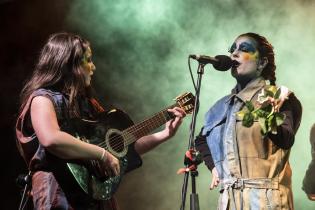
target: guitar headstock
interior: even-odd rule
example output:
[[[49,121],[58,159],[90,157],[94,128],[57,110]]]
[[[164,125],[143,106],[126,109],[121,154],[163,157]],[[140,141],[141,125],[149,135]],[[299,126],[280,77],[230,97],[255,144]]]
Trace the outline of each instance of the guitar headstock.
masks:
[[[176,100],[177,105],[184,110],[186,114],[191,114],[193,112],[195,101],[195,96],[190,92],[186,92],[176,97],[174,100]]]

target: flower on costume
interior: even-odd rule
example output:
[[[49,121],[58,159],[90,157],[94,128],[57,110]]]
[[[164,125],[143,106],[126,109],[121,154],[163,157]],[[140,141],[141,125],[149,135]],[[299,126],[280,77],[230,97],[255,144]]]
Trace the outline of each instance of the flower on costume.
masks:
[[[254,121],[258,121],[261,127],[261,134],[265,135],[270,132],[273,134],[277,134],[277,127],[283,123],[285,118],[285,114],[278,112],[284,102],[288,97],[291,92],[285,86],[278,87],[271,85],[266,85],[261,91],[258,95],[258,98],[256,102],[256,109],[254,105],[251,101],[245,101],[245,107],[241,111],[237,112],[237,116],[242,120],[242,125],[246,127],[250,127],[253,125]]]

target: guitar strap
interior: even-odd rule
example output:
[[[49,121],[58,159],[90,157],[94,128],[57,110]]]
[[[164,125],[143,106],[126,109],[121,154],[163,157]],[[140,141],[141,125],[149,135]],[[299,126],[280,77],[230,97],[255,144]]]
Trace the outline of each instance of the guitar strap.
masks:
[[[101,112],[105,112],[105,110],[95,98],[90,98],[90,101],[93,106],[93,107],[95,110],[96,111],[99,113]]]
[[[24,136],[23,133],[23,129],[25,116],[28,111],[29,111],[30,105],[35,94],[31,94],[23,109],[19,115],[15,126],[16,134],[16,144],[19,151],[21,155],[25,161],[28,167],[29,165],[30,164],[26,161],[30,158],[25,156],[26,155],[23,149],[20,141],[26,142],[30,142],[34,137],[33,135],[31,136]],[[32,201],[31,203],[32,198],[31,194],[32,182],[31,183],[33,173],[29,167],[28,175],[23,176],[16,179],[19,184],[24,188],[22,192],[22,195],[19,206],[19,210],[24,210],[22,209],[28,208],[29,205],[32,205]]]

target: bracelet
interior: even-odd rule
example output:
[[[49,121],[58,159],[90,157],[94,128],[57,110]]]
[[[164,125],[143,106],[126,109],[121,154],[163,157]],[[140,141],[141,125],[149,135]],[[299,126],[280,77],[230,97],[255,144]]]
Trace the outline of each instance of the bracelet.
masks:
[[[104,161],[105,153],[105,149],[103,148],[102,154],[100,160],[103,161]]]

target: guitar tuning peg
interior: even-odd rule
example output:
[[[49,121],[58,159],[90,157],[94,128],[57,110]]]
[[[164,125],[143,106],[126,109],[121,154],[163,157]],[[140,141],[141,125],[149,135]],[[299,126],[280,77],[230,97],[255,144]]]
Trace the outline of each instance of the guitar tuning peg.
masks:
[[[179,95],[174,98],[173,100],[179,100],[184,97],[189,93],[186,92],[184,93]]]

